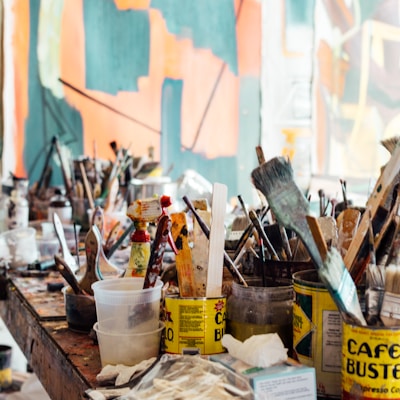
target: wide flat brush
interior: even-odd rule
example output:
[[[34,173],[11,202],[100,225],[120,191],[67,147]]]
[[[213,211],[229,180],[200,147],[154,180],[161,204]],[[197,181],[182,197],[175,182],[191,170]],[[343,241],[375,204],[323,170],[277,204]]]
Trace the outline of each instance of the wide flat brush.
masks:
[[[283,157],[275,157],[254,169],[251,174],[254,186],[264,195],[277,221],[285,227],[294,231],[302,241],[314,263],[316,267],[322,264],[322,260],[320,254],[309,229],[306,217],[309,213],[309,203],[295,182],[293,176],[293,170],[289,160]]]
[[[346,322],[364,326],[367,325],[360,306],[356,286],[344,264],[341,256],[336,248],[328,249],[324,236],[318,222],[317,218],[307,215],[306,219],[313,237],[321,255],[322,262],[318,267],[318,274],[321,280],[325,285]]]

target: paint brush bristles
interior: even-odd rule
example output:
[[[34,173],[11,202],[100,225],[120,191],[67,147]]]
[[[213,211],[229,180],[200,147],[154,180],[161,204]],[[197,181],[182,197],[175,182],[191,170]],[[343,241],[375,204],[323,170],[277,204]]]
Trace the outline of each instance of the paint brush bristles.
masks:
[[[322,264],[321,257],[309,229],[306,217],[309,213],[309,203],[300,189],[293,180],[293,170],[289,160],[283,157],[276,157],[261,165],[254,169],[251,174],[254,186],[265,196],[271,209],[277,220],[283,226],[292,230],[299,236],[307,249],[316,267]]]

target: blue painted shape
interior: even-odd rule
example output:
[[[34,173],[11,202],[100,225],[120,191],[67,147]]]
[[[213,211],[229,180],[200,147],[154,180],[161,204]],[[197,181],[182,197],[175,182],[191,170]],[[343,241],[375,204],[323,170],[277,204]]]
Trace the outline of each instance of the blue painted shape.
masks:
[[[150,25],[149,16],[147,10],[118,10],[113,1],[84,0],[85,54],[86,78],[86,88],[103,91],[111,94],[115,94],[120,91],[138,91],[138,79],[143,76],[148,76],[149,69]]]
[[[233,0],[151,0],[151,7],[160,10],[166,21],[168,30],[179,37],[192,39],[194,46],[198,48],[211,49],[214,55],[218,57],[226,63],[234,74],[238,74],[236,20]]]
[[[312,28],[314,21],[314,6],[315,0],[285,0],[285,22],[289,27],[293,25],[304,25]]]
[[[162,92],[161,111],[162,115],[161,122],[162,131],[161,138],[161,158],[163,162],[163,167],[168,168],[172,163],[174,167],[170,175],[173,180],[178,179],[187,169],[193,169],[212,183],[216,182],[225,183],[228,187],[228,192],[230,196],[237,192],[237,159],[235,156],[229,157],[221,157],[214,159],[208,159],[202,155],[187,151],[183,149],[181,141],[181,108],[183,81],[166,78],[163,83]]]
[[[74,157],[83,153],[83,144],[82,137],[83,125],[80,113],[63,99],[55,98],[50,91],[42,86],[39,77],[37,56],[38,30],[38,25],[40,2],[36,0],[30,0],[30,19],[29,66],[28,107],[29,113],[25,125],[24,150],[24,164],[31,184],[38,180],[41,174],[47,153],[53,136],[58,136],[60,144],[66,144]],[[60,166],[52,160],[50,164],[52,171],[51,185],[63,185],[63,181]],[[56,152],[53,152],[53,159],[57,159]]]

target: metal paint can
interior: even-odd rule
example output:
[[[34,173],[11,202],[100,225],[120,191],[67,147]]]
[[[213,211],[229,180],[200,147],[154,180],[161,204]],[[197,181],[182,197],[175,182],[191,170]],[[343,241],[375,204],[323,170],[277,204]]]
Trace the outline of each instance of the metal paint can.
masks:
[[[400,328],[391,328],[350,325],[344,322],[343,324],[342,367],[342,400],[368,400],[383,399],[400,400]]]
[[[225,331],[226,321],[226,297],[223,296],[214,298],[185,298],[174,296],[166,296],[165,301],[165,341],[164,339],[165,352],[175,354],[196,353],[204,355],[216,354],[225,352],[221,340]]]
[[[317,271],[313,270],[300,271],[293,274],[293,286],[295,294],[295,300],[293,306],[293,357],[305,365],[315,367],[318,398],[340,399],[341,393],[341,359],[342,337],[342,319],[336,305],[324,284],[320,282]]]

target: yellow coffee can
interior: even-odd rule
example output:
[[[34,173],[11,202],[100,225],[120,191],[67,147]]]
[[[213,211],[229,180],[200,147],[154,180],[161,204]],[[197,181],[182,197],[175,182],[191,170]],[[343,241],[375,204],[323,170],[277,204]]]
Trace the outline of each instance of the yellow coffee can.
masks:
[[[216,354],[226,352],[222,345],[222,336],[224,335],[226,327],[226,297],[222,296],[213,298],[184,298],[176,296],[166,296],[165,301],[165,325],[164,348],[166,353],[176,354],[195,353],[206,355]]]

